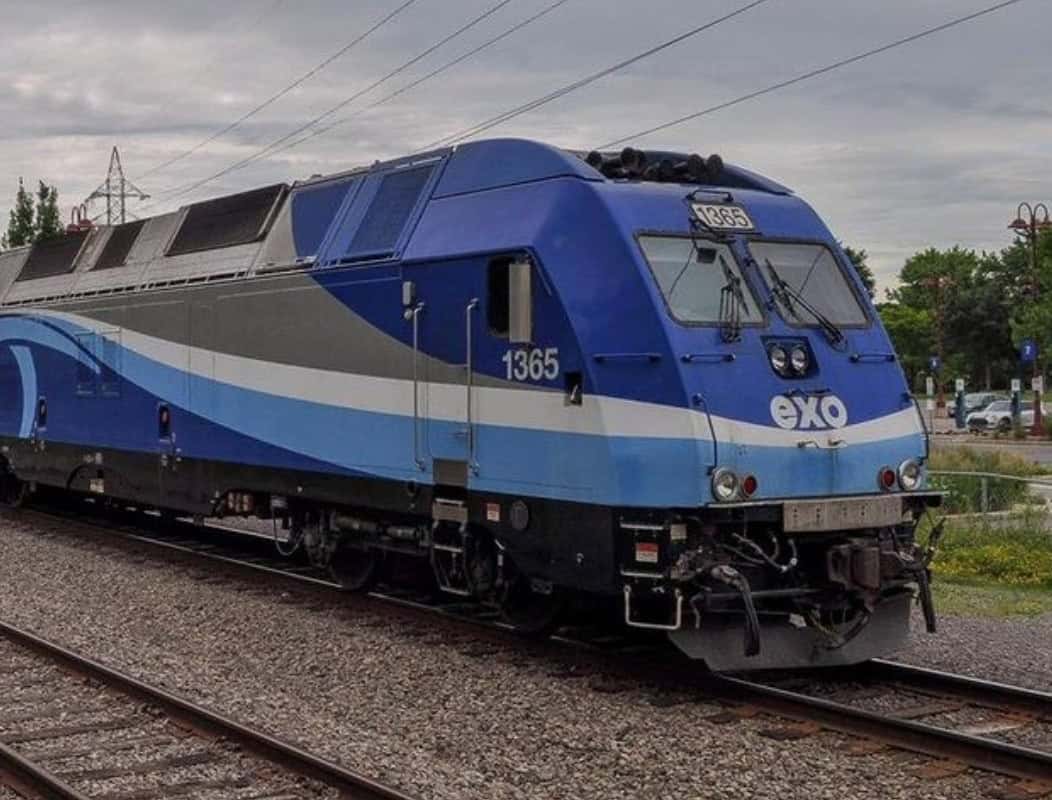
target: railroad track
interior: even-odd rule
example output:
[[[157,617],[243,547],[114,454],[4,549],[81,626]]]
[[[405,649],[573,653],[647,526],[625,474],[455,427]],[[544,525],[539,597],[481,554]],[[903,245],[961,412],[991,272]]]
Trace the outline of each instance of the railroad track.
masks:
[[[365,800],[411,800],[407,795],[292,745],[44,640],[14,626],[0,622],[0,780],[23,796],[48,800],[148,800],[189,796],[230,800],[308,800],[343,797]]]
[[[565,631],[559,644],[571,644],[583,651],[599,651],[608,669],[610,652],[625,656],[625,670],[640,680],[653,681],[655,674],[646,672],[659,664],[667,670],[661,682],[678,689],[693,688],[732,705],[726,716],[728,721],[756,710],[793,722],[778,730],[788,739],[825,730],[848,734],[870,744],[901,749],[933,757],[933,776],[973,767],[1022,780],[1008,796],[1024,799],[1052,796],[1052,694],[885,661],[875,661],[849,670],[822,672],[822,678],[776,678],[699,674],[696,664],[656,657],[654,648],[634,640],[620,641],[615,637],[581,638]],[[280,576],[322,590],[340,588],[324,573],[305,564],[290,564],[266,553],[266,536],[244,536],[244,531],[217,526],[206,527],[208,538],[201,537],[202,529],[188,523],[160,526],[151,531],[134,522],[113,527],[77,518],[77,524],[96,527],[126,539],[211,560],[236,568]],[[463,603],[435,604],[407,594],[375,592],[372,599],[506,634],[496,615],[477,606]],[[813,688],[841,690],[852,683],[871,695],[898,692],[910,699],[903,708],[874,710],[862,702],[825,697]],[[1023,730],[1046,736],[1039,746],[1008,741],[1003,737]],[[946,715],[970,709],[987,717],[961,726],[945,719]],[[69,522],[69,517],[33,510],[26,513]]]
[[[799,727],[789,726],[775,732],[789,739],[824,729],[865,738],[872,742],[931,756],[937,760],[928,772],[932,777],[947,776],[971,767],[1021,779],[1013,796],[1038,798],[1052,794],[1052,694],[884,660],[874,660],[854,668],[823,675],[821,683],[814,677],[770,681],[730,676],[711,676],[717,690],[742,702],[799,722]],[[1011,741],[1011,737],[1030,741]]]

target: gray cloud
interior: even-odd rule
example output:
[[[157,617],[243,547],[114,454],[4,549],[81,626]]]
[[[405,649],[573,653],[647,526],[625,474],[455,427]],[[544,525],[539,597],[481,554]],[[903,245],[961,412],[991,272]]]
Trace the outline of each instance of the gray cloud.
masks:
[[[239,160],[377,79],[496,2],[492,0],[422,0],[322,73],[240,128],[170,168],[139,180],[149,168],[191,147],[333,52],[395,7],[397,0],[182,0],[84,0],[74,3],[5,3],[5,47],[0,57],[0,210],[5,218],[18,176],[55,182],[68,205],[87,195],[103,177],[110,147],[120,145],[129,177],[155,193],[203,178]],[[890,283],[907,255],[927,245],[999,248],[1011,240],[1005,227],[1019,199],[1052,199],[1052,87],[1047,80],[1047,1],[1029,0],[1003,12],[787,90],[652,136],[641,144],[713,152],[785,182],[815,206],[842,240],[870,251],[881,282]],[[744,0],[657,0],[647,5],[574,0],[539,22],[443,75],[373,110],[363,107],[542,8],[550,0],[514,0],[478,27],[338,114],[352,118],[327,134],[211,183],[186,200],[400,155],[535,97],[735,8]],[[520,135],[585,148],[717,103],[981,7],[988,0],[886,0],[880,4],[823,0],[775,0],[655,57],[500,127],[486,135]]]

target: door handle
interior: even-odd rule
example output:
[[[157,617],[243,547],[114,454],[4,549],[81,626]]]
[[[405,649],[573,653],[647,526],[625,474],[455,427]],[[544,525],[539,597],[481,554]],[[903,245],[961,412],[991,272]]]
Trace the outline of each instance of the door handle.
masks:
[[[413,352],[412,363],[413,387],[413,450],[414,460],[419,470],[425,470],[425,462],[420,453],[419,418],[419,377],[418,372],[419,350],[419,318],[426,305],[421,302],[414,306],[411,311]]]

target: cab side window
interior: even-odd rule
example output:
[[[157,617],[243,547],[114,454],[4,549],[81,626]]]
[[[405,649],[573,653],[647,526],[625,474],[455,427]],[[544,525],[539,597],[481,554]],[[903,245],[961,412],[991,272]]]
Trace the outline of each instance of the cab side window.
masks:
[[[511,258],[500,258],[490,262],[488,270],[487,291],[487,314],[488,326],[492,335],[506,339],[509,335],[510,307],[509,276]]]
[[[532,344],[533,328],[532,264],[524,257],[501,257],[490,262],[487,277],[487,320],[491,334],[515,344]]]

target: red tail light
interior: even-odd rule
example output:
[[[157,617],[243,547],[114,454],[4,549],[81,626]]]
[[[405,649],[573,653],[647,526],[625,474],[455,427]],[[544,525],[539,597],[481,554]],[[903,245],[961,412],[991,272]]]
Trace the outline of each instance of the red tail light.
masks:
[[[741,481],[741,491],[744,497],[748,498],[755,494],[758,489],[758,481],[756,477],[752,475],[748,475]]]
[[[897,477],[895,470],[889,467],[883,467],[878,474],[878,480],[880,488],[885,491],[891,491],[896,487]]]

